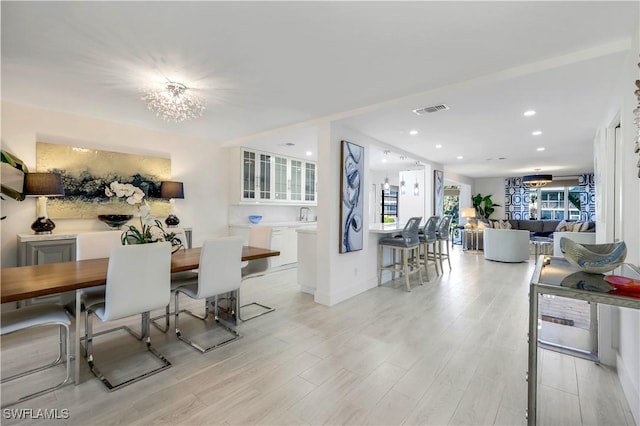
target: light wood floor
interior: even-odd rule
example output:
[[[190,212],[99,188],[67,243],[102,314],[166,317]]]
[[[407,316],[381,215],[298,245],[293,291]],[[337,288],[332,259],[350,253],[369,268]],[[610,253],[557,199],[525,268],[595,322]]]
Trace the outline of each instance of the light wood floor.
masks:
[[[242,339],[203,355],[168,334],[152,329],[153,344],[173,363],[172,368],[111,394],[83,365],[84,384],[71,386],[11,408],[68,410],[68,419],[14,421],[3,411],[2,424],[292,424],[359,424],[514,425],[525,424],[527,355],[528,285],[534,263],[508,264],[485,261],[481,255],[462,253],[457,246],[452,253],[453,270],[430,282],[407,293],[401,280],[369,291],[331,308],[315,304],[311,296],[298,292],[295,269],[277,273],[245,283],[244,300],[256,300],[278,308],[275,312],[239,325]],[[540,425],[630,425],[634,423],[614,371],[584,360],[541,350],[539,413]],[[55,352],[55,330],[10,335],[2,341],[2,373]],[[115,357],[132,340],[124,340],[99,349]],[[2,384],[2,400],[26,388],[27,384],[7,386]],[[52,380],[51,371],[38,380]],[[137,326],[137,318],[126,322]]]

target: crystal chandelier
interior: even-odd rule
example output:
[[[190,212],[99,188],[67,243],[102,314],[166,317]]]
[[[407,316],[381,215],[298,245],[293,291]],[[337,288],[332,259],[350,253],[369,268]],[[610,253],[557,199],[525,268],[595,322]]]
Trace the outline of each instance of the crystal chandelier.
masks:
[[[179,122],[196,118],[201,116],[205,107],[205,102],[198,97],[188,92],[189,88],[185,85],[181,83],[169,81],[163,88],[154,88],[146,90],[142,100],[147,102],[147,108],[166,121]]]

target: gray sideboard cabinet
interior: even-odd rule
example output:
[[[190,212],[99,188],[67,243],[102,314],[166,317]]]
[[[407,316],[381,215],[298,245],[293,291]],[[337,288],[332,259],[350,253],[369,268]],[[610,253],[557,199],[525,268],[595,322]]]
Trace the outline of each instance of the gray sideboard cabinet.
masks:
[[[17,238],[18,244],[18,266],[27,266],[61,262],[76,261],[76,238],[77,234],[52,234],[48,235],[18,234]],[[25,301],[24,304],[29,305],[39,303],[49,303],[51,302],[64,304],[74,299],[73,292],[50,296],[45,296],[32,299]]]
[[[76,234],[66,235],[24,235],[20,234],[18,237],[18,266],[27,266],[61,262],[76,261]]]

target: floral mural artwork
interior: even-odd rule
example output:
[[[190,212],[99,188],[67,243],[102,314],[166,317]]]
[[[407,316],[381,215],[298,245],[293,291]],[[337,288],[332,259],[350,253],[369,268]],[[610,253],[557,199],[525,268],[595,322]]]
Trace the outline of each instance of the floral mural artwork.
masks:
[[[341,175],[340,230],[340,253],[346,253],[363,249],[363,204],[364,148],[360,146],[347,141],[342,141],[341,158]]]
[[[152,216],[167,216],[170,211],[170,204],[165,200],[159,199],[160,191],[160,181],[171,180],[171,160],[167,158],[155,157],[99,150],[66,145],[36,142],[36,168],[38,172],[52,172],[61,174],[65,190],[65,197],[50,199],[48,203],[49,217],[61,219],[90,219],[102,214],[134,214],[134,209],[131,205],[116,197],[108,197],[104,190],[114,181],[132,185],[140,189],[147,198]]]

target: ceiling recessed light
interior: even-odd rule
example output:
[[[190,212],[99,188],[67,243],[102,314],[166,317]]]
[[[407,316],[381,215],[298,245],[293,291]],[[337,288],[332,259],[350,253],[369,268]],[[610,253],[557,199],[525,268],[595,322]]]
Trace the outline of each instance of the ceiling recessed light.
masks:
[[[533,130],[532,135],[537,136],[542,134],[542,131],[538,130],[535,131],[534,132]]]
[[[505,157],[498,157],[498,160],[504,160],[507,158]]]
[[[543,151],[546,149],[543,147],[539,147],[538,146],[537,151]]]
[[[416,130],[410,130],[409,133],[411,135],[417,135],[419,132]]]
[[[463,156],[457,156],[456,158],[460,160],[463,159]]]
[[[313,155],[313,152],[311,151],[306,151],[306,155],[309,156]]]
[[[387,161],[387,158],[383,158],[382,161],[384,163],[388,162]]]
[[[528,117],[532,116],[536,114],[536,111],[534,110],[527,110],[529,111],[525,111],[523,115],[527,117]]]
[[[441,144],[437,144],[436,143],[435,148],[438,149],[442,148],[443,145]]]

